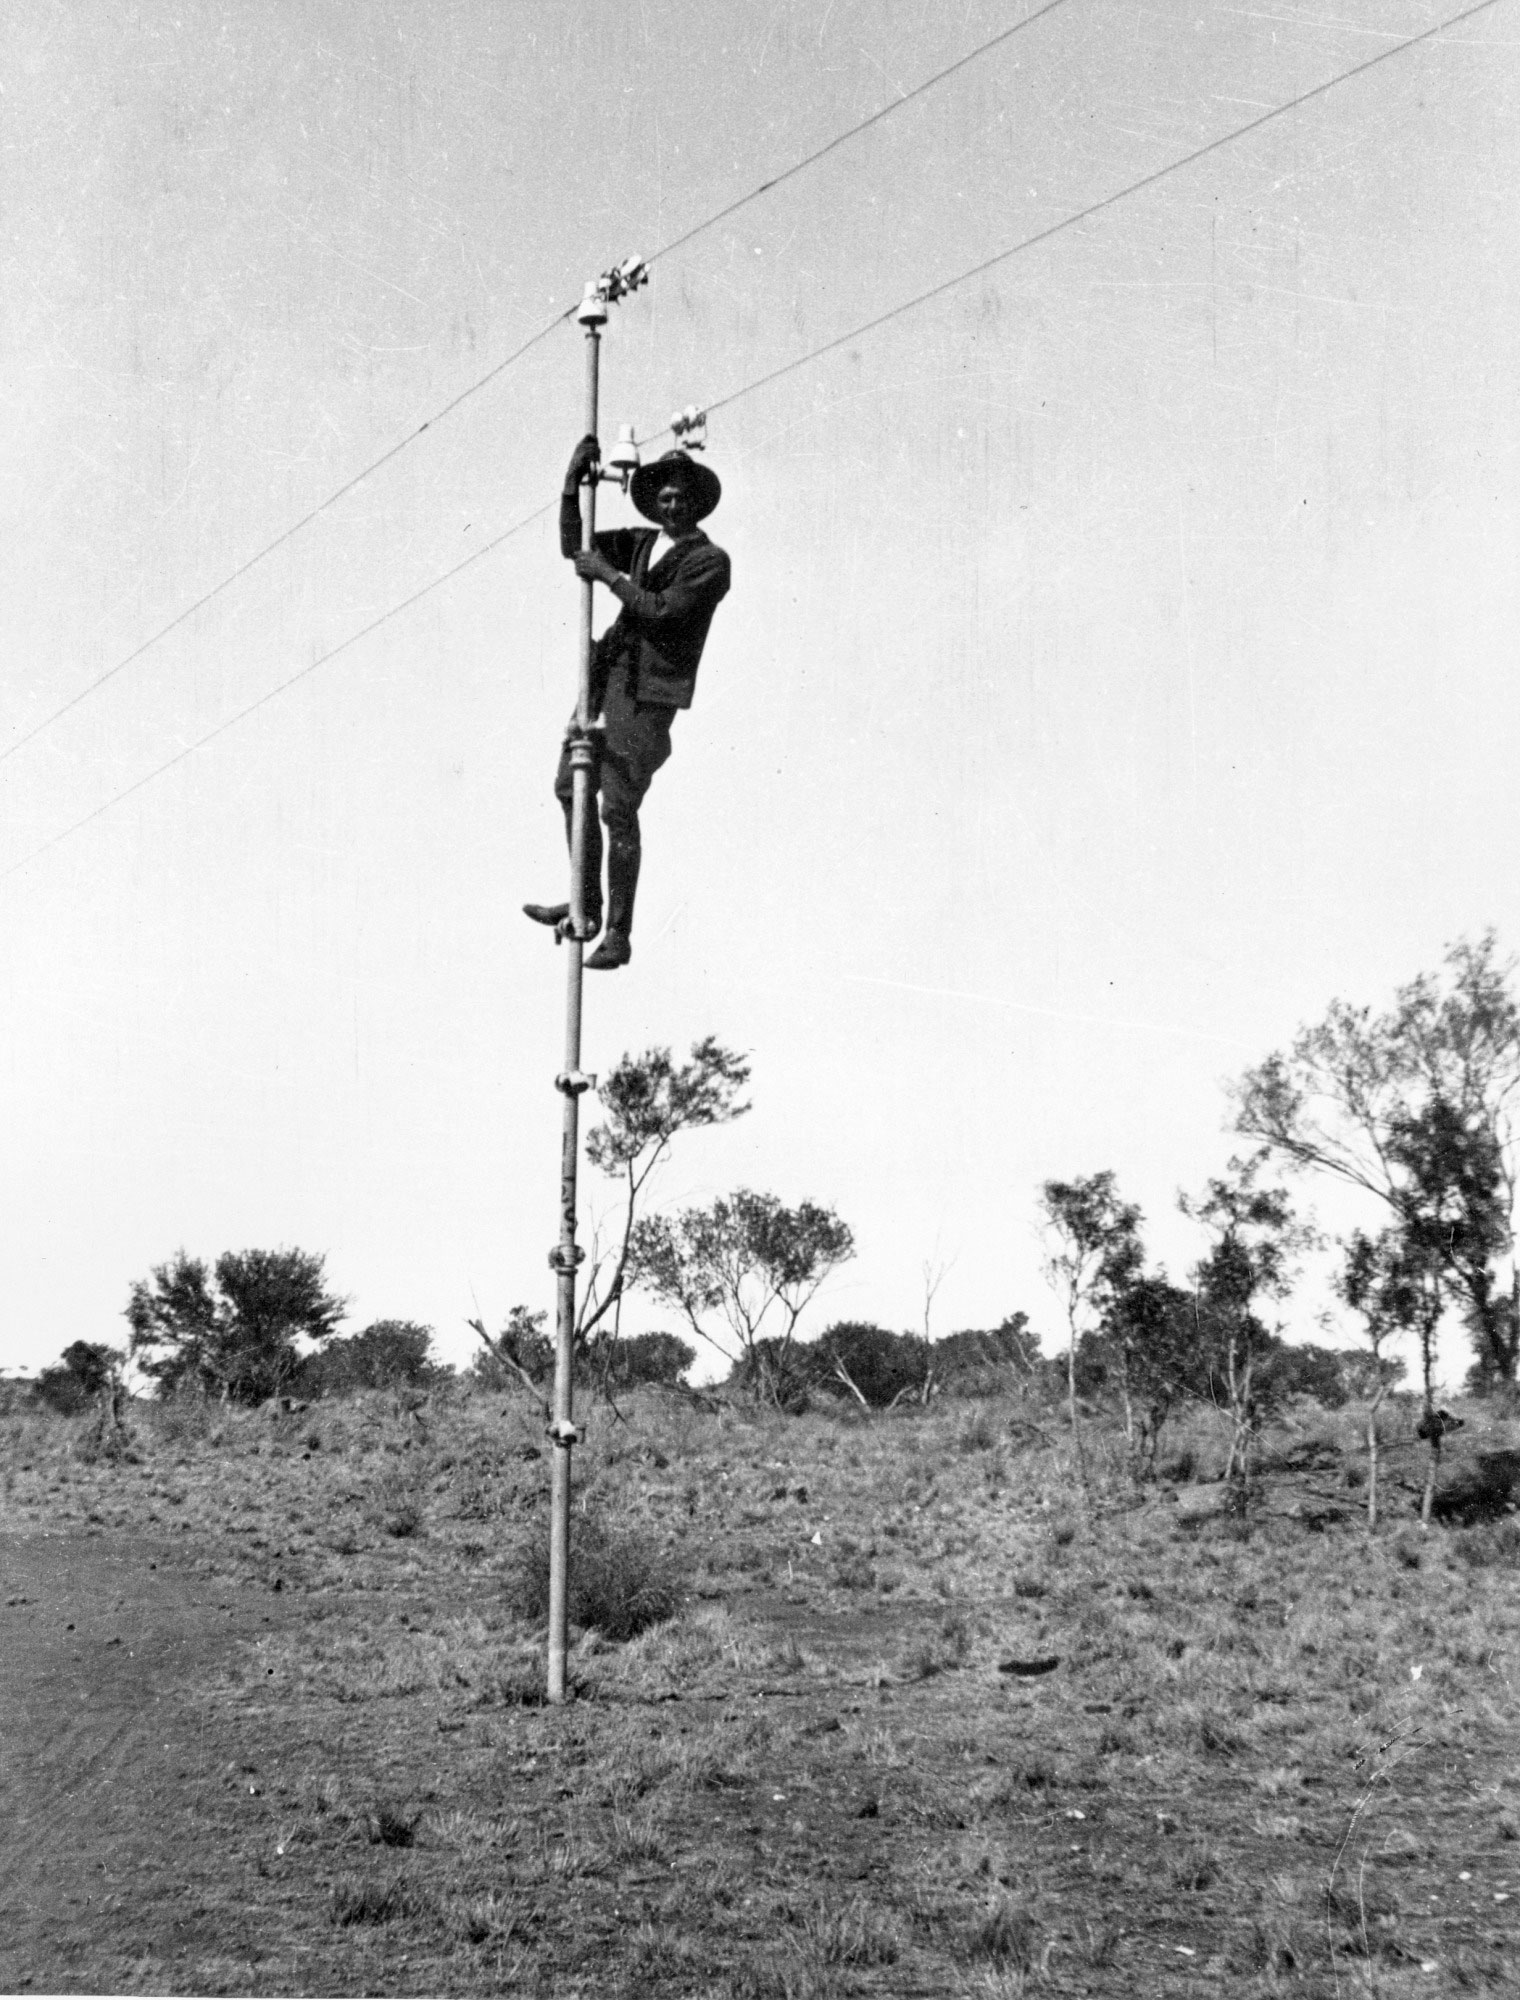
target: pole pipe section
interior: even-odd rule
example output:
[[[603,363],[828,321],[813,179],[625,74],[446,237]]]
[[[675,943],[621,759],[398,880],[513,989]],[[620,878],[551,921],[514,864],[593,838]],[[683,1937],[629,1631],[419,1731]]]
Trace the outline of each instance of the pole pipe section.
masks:
[[[578,1120],[578,1091],[564,1088],[560,1176],[560,1226],[557,1262],[556,1343],[552,1425],[549,1623],[546,1695],[550,1705],[561,1705],[566,1698],[573,1430],[573,1343],[576,1311]],[[572,925],[568,945],[564,1077],[571,1082],[580,1075],[585,882],[584,869],[587,814],[592,809],[590,725],[593,584],[582,584],[579,673],[572,764],[571,870],[570,898]],[[585,435],[597,435],[599,330],[594,324],[587,326]],[[594,476],[584,487],[582,497],[582,549],[588,551],[594,546],[596,483]]]

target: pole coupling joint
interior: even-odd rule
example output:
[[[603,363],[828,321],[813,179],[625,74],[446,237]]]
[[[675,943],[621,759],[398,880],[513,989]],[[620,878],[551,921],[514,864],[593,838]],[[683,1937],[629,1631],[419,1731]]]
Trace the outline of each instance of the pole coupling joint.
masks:
[[[584,1441],[584,1430],[569,1419],[560,1419],[548,1426],[545,1434],[556,1448],[567,1450]]]
[[[570,1097],[577,1097],[596,1087],[596,1076],[577,1069],[559,1072],[554,1079],[555,1088],[563,1094]]]
[[[557,1244],[549,1253],[548,1261],[550,1269],[561,1276],[573,1273],[585,1259],[585,1250],[578,1245],[569,1247]]]

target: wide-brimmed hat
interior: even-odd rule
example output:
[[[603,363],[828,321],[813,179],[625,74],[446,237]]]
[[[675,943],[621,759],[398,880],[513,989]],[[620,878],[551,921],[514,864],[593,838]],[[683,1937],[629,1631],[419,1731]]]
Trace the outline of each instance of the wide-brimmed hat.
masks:
[[[629,489],[633,504],[646,519],[658,522],[660,518],[655,502],[661,487],[674,478],[680,479],[693,495],[695,519],[703,519],[717,507],[721,498],[721,483],[710,467],[694,459],[684,450],[672,449],[659,458],[641,466],[632,474]]]

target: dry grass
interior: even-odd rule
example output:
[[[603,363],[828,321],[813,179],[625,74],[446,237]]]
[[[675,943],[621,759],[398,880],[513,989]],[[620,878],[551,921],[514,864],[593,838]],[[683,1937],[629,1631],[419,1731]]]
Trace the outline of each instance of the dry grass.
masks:
[[[1014,1401],[859,1415],[707,1415],[651,1392],[593,1409],[577,1468],[580,1517],[662,1584],[661,1617],[622,1644],[588,1615],[574,1653],[575,1703],[541,1707],[542,1635],[523,1582],[543,1537],[547,1469],[537,1417],[499,1398],[455,1396],[414,1413],[375,1393],[274,1421],[248,1413],[134,1409],[131,1451],[114,1464],[79,1455],[70,1422],[29,1413],[1,1418],[5,1529],[154,1535],[236,1588],[294,1595],[301,1612],[246,1649],[206,1710],[259,1768],[260,1795],[227,1848],[228,1891],[269,1912],[300,1951],[235,1980],[208,1955],[136,1965],[80,1960],[96,1988],[787,1996],[883,1993],[1190,1995],[1500,1993],[1511,1990],[1513,1909],[1520,1903],[1520,1756],[1514,1751],[1520,1536],[1507,1518],[1421,1535],[1411,1521],[1418,1453],[1391,1420],[1389,1526],[1369,1539],[1361,1518],[1359,1415],[1300,1411],[1263,1443],[1269,1468],[1248,1530],[1221,1519],[1183,1525],[1165,1489],[1133,1490],[1113,1436],[1090,1439],[1088,1494],[1076,1489],[1064,1437]],[[1223,1465],[1223,1429],[1201,1412],[1168,1436],[1169,1461],[1206,1479]],[[1453,1461],[1515,1443],[1506,1426],[1476,1408]],[[1000,1669],[1051,1656],[1060,1666],[1037,1680]]]

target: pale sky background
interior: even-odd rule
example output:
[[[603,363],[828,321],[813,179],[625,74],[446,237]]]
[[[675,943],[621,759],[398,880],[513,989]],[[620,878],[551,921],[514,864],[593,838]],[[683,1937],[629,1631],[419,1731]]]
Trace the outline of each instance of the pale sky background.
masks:
[[[752,1054],[754,1112],[731,1130],[686,1139],[657,1191],[671,1205],[748,1184],[836,1205],[859,1245],[812,1315],[917,1324],[925,1262],[945,1266],[934,1330],[991,1324],[1017,1308],[1055,1335],[1032,1223],[1038,1183],[1112,1167],[1176,1276],[1202,1247],[1174,1205],[1230,1155],[1223,1084],[1339,996],[1381,1003],[1457,936],[1517,922],[1520,563],[1520,0],[1500,4],[1097,216],[714,413],[710,441],[735,579],[649,806],[633,966],[587,984],[585,1067],[708,1033]],[[560,894],[565,872],[549,780],[574,681],[577,591],[548,516],[39,859],[33,851],[547,500],[582,421],[583,341],[567,324],[94,696],[0,763],[4,1162],[0,1366],[40,1366],[74,1338],[122,1340],[128,1283],[174,1252],[291,1244],[322,1252],[353,1316],[424,1319],[449,1359],[469,1358],[468,1315],[553,1304],[564,961],[517,906]],[[521,343],[614,260],[668,242],[1031,11],[1021,0],[639,0],[10,1],[0,31],[0,613],[4,750]],[[670,258],[614,317],[603,350],[603,435],[720,398],[1458,10],[1460,0],[1334,0],[1334,5],[1070,1]]]

